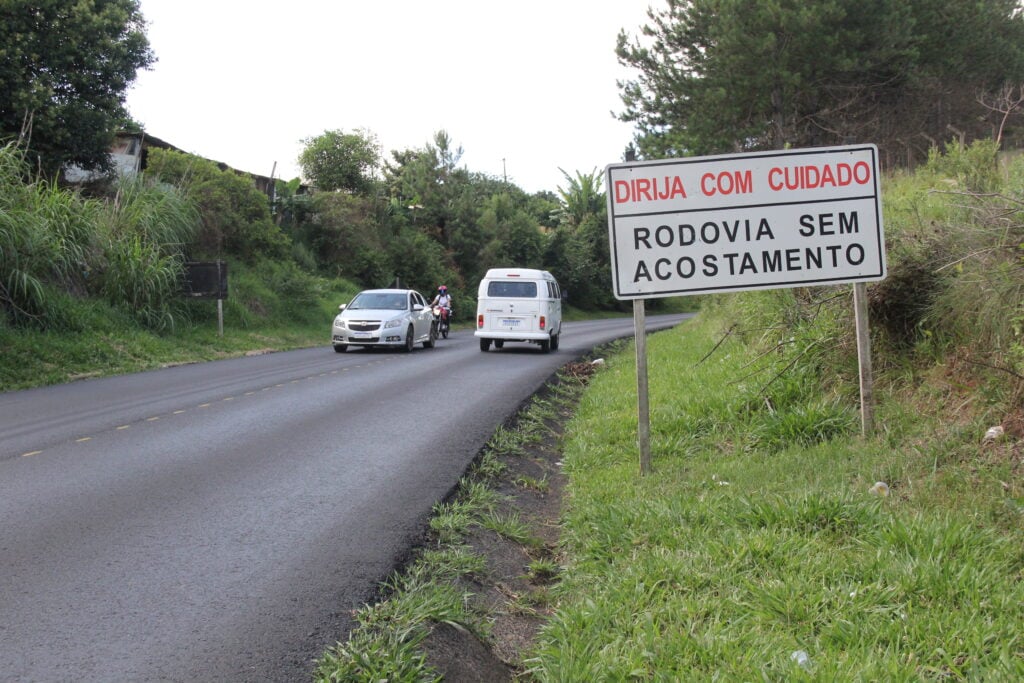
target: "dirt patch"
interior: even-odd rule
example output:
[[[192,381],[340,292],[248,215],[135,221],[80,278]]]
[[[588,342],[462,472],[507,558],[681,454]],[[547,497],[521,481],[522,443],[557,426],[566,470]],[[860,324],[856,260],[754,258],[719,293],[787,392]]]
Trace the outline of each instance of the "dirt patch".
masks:
[[[488,483],[503,496],[504,503],[497,514],[505,518],[515,518],[528,529],[528,542],[516,542],[489,529],[475,528],[465,540],[475,554],[485,558],[486,570],[464,580],[463,589],[470,594],[475,608],[489,616],[492,628],[485,642],[469,631],[449,624],[437,624],[422,645],[428,662],[448,682],[513,681],[524,668],[523,659],[532,648],[540,628],[552,612],[549,590],[557,579],[558,551],[563,493],[566,479],[561,469],[561,438],[563,427],[575,408],[575,401],[570,405],[560,405],[557,417],[545,421],[541,438],[524,446],[525,453],[497,457],[504,467],[500,475]],[[570,363],[561,370],[564,376],[585,383],[597,366],[587,362]]]

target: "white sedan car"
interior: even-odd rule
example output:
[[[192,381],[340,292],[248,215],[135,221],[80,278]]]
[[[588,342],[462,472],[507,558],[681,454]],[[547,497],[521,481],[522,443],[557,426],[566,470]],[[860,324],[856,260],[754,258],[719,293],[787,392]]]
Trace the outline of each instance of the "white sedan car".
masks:
[[[356,295],[348,305],[341,305],[332,327],[332,344],[335,352],[344,353],[349,346],[388,346],[401,347],[410,352],[418,342],[426,348],[433,348],[436,341],[436,333],[430,308],[421,294],[415,290],[401,289],[376,289],[363,291]]]

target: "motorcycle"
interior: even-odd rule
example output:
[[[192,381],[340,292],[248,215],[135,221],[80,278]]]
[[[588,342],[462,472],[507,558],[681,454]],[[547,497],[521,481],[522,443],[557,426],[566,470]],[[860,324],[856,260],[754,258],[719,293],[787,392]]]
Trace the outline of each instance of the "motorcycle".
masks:
[[[434,319],[433,323],[436,332],[436,336],[447,339],[450,328],[451,309],[440,305],[433,305],[432,310]]]

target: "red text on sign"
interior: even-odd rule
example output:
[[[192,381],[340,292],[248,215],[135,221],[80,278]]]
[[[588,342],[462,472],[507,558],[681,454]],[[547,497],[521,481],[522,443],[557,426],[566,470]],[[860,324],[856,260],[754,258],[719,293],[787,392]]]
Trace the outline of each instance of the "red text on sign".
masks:
[[[702,193],[706,196],[741,194],[748,194],[753,192],[753,185],[752,174],[750,170],[744,171],[724,171],[717,173],[705,173],[701,178],[700,184]]]
[[[668,200],[688,197],[682,179],[678,176],[667,176],[662,179],[654,178],[638,178],[630,180],[617,180],[614,184],[614,199],[616,204],[631,202]]]
[[[830,187],[844,187],[852,184],[865,185],[871,182],[871,167],[867,162],[859,161],[852,165],[843,163],[786,167],[774,167],[768,171],[768,184],[773,191],[814,189]]]

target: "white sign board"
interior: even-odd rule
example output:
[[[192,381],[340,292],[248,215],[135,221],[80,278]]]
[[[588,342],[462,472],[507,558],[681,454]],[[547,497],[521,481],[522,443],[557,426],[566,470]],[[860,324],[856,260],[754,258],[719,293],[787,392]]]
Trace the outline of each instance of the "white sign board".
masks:
[[[877,149],[873,144],[615,164],[606,167],[609,231],[614,290],[617,299],[651,298],[719,292],[873,281],[884,279],[886,273]]]

